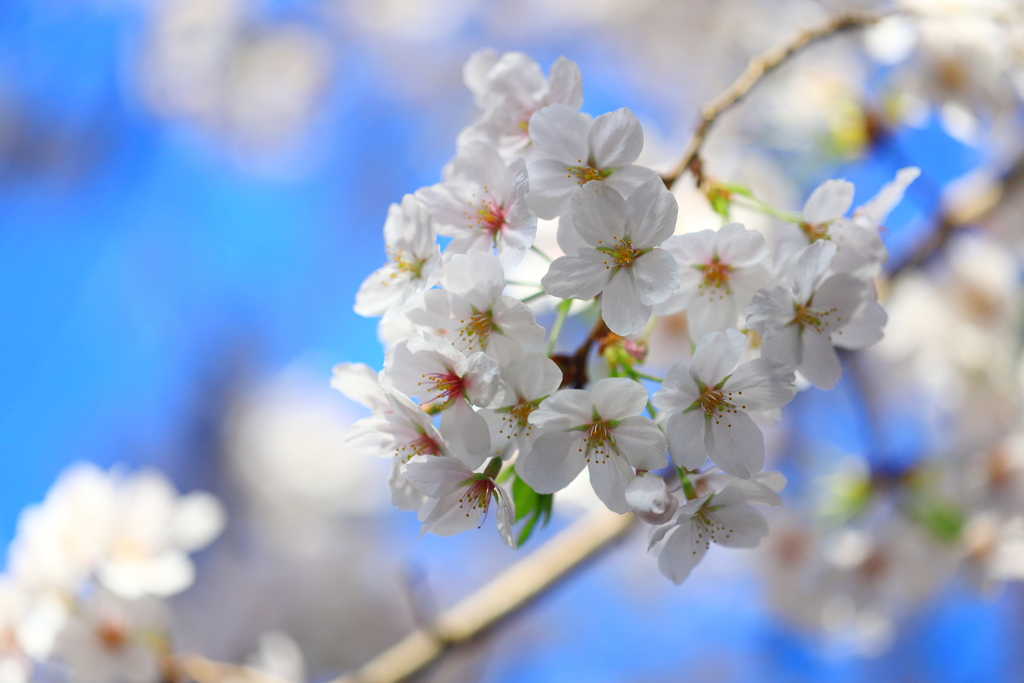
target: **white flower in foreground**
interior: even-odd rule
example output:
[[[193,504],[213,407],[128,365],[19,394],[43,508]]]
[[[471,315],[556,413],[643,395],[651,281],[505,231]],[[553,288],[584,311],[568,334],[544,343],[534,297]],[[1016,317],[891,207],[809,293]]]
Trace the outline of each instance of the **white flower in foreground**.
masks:
[[[626,501],[630,508],[636,515],[649,524],[664,524],[672,518],[679,506],[679,500],[669,490],[662,478],[649,472],[640,472],[629,485],[625,492]]]
[[[820,240],[805,248],[793,267],[794,284],[790,287],[779,285],[757,291],[748,309],[747,325],[762,337],[761,356],[778,361],[797,370],[814,385],[822,389],[831,389],[841,376],[841,366],[833,344],[849,348],[864,348],[881,338],[881,329],[886,321],[885,313],[876,303],[873,287],[867,282],[844,272],[827,277],[831,260],[837,248],[830,241]]]
[[[645,409],[648,398],[646,389],[638,383],[624,378],[606,378],[595,383],[592,390],[563,390],[546,399],[529,420],[543,430],[530,451],[516,461],[516,471],[523,480],[540,493],[553,493],[569,485],[584,468],[589,466],[590,480],[598,496],[610,510],[620,513],[628,512],[630,507],[625,498],[625,490],[634,478],[633,468],[647,470],[665,467],[666,438],[653,422],[639,414]]]
[[[502,372],[506,391],[501,403],[496,409],[483,411],[490,428],[492,455],[508,458],[518,450],[522,455],[529,451],[539,431],[528,419],[545,398],[555,393],[561,385],[563,373],[556,363],[542,353],[526,353],[510,363]]]
[[[58,638],[55,655],[70,667],[73,680],[82,683],[157,683],[161,678],[161,672],[153,646],[163,637],[165,617],[163,604],[151,597],[127,602],[101,589],[92,596],[69,621]]]
[[[748,413],[778,408],[791,400],[796,391],[793,372],[781,363],[760,357],[736,367],[745,349],[745,335],[733,329],[706,335],[698,344],[690,362],[679,362],[671,367],[661,389],[652,398],[653,404],[661,410],[671,414],[666,425],[669,451],[676,465],[691,470],[698,468],[709,458],[727,474],[746,479],[758,472],[764,464],[765,449],[763,435]]]
[[[682,583],[705,555],[712,541],[722,546],[746,548],[756,547],[768,532],[767,522],[761,514],[751,507],[750,503],[777,506],[782,503],[776,492],[758,481],[733,481],[721,491],[683,502],[675,513],[671,522],[653,529],[649,541],[649,551],[655,554],[662,574],[677,584]]]
[[[515,549],[515,540],[512,534],[515,512],[513,501],[502,487],[498,486],[494,479],[500,469],[501,460],[493,460],[484,473],[474,473],[457,459],[440,457],[418,456],[403,467],[402,473],[414,486],[431,499],[420,512],[422,524],[421,533],[431,532],[443,536],[450,536],[482,524],[481,516],[486,517],[492,496],[498,502],[496,518],[498,530],[506,544]]]
[[[771,276],[766,263],[769,252],[763,236],[758,231],[745,229],[740,223],[730,223],[716,231],[708,230],[671,237],[661,246],[674,256],[680,268],[681,278],[678,292],[655,307],[654,314],[660,317],[686,310],[691,339],[698,340],[708,333],[734,327],[756,290],[771,284]]]
[[[489,253],[475,250],[465,254],[457,254],[451,257],[446,268],[444,289],[435,289],[424,292],[422,308],[413,308],[406,313],[414,323],[448,331],[444,337],[456,350],[469,354],[482,351],[503,366],[521,354],[524,346],[532,346],[544,340],[546,329],[537,324],[533,312],[517,298],[502,294],[506,285],[502,267],[497,257]]]
[[[538,110],[552,104],[563,104],[578,112],[582,104],[582,80],[577,64],[560,56],[551,67],[550,77],[546,80],[538,64],[522,52],[508,52],[499,58],[492,49],[473,53],[463,69],[465,83],[473,94],[474,102],[482,111],[480,117],[459,134],[459,144],[475,141],[486,141],[496,146],[505,159],[510,160],[520,156],[528,157],[532,153],[529,125],[531,116]]]
[[[391,472],[389,478],[390,502],[401,510],[419,510],[424,502],[422,494],[411,486],[407,480],[399,475],[401,467],[413,457],[420,455],[441,456],[455,456],[449,445],[435,426],[427,413],[408,398],[395,392],[387,392],[388,410],[358,421],[349,430],[346,441],[359,454],[391,458]],[[464,453],[459,453],[463,460],[473,467],[478,467],[484,461],[484,456],[470,456]]]
[[[574,228],[589,246],[554,261],[542,281],[546,293],[559,298],[589,299],[602,293],[602,318],[615,334],[626,335],[640,332],[649,320],[654,306],[668,298],[678,287],[680,275],[678,265],[672,255],[657,247],[672,234],[676,225],[677,205],[675,199],[656,176],[643,184],[625,200],[613,189],[601,183],[588,183],[572,198],[572,218]]]
[[[416,336],[396,346],[387,356],[384,383],[409,396],[418,397],[420,406],[443,411],[439,431],[456,449],[475,457],[485,457],[490,451],[489,431],[484,419],[471,406],[490,407],[502,398],[500,392],[502,388],[498,363],[480,351],[467,357],[450,343],[432,336]]]
[[[494,147],[486,143],[471,143],[459,148],[456,156],[446,170],[445,182],[416,191],[416,196],[430,211],[439,234],[454,238],[446,250],[452,253],[464,253],[474,248],[489,252],[496,249],[503,267],[516,266],[533,243],[537,228],[537,218],[527,205],[526,197],[529,185],[525,162],[520,158],[507,165]]]
[[[121,597],[131,600],[145,595],[166,596],[177,594],[190,586],[194,579],[194,566],[188,554],[206,546],[221,533],[225,524],[225,513],[219,501],[207,492],[194,492],[181,497],[163,475],[154,470],[133,475],[121,484],[117,493],[117,517],[108,549],[98,568],[97,575],[101,583]]]
[[[430,215],[426,208],[412,195],[405,195],[400,206],[394,203],[390,206],[384,228],[385,248],[389,262],[367,277],[358,290],[354,309],[357,314],[368,317],[381,316],[390,309],[401,304],[414,293],[432,285],[434,273],[440,259],[440,253]]]
[[[651,169],[634,165],[643,148],[643,133],[640,123],[627,107],[600,116],[593,120],[567,106],[555,104],[536,112],[530,120],[529,130],[535,150],[533,159],[528,165],[530,184],[529,200],[531,207],[541,218],[552,219],[565,212],[569,205],[571,195],[578,187],[594,182],[606,184],[625,197],[646,181],[657,176]]]

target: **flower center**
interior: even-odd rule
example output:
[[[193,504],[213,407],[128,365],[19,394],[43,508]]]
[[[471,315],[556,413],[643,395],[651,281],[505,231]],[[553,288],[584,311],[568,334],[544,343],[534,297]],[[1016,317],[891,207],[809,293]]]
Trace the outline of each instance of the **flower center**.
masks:
[[[618,242],[613,246],[603,246],[603,240],[598,240],[598,245],[597,250],[604,253],[608,258],[603,262],[607,270],[608,268],[629,266],[645,252],[633,248],[630,238],[626,237],[621,238],[613,235],[612,240]]]
[[[697,538],[697,543],[703,543],[707,550],[711,541],[719,543],[729,539],[734,531],[734,529],[729,528],[719,519],[715,516],[711,515],[706,503],[693,517],[696,526]],[[707,502],[710,503],[713,497]]]
[[[474,509],[478,509],[482,512],[480,524],[481,527],[486,519],[492,494],[495,487],[494,482],[490,479],[479,479],[473,481],[469,486],[459,501],[459,508],[464,511],[467,518],[472,514]]]
[[[609,424],[605,421],[598,421],[591,424],[587,430],[584,445],[581,450],[585,449],[586,460],[588,463],[603,464],[607,462],[609,455],[614,454],[616,450],[615,440]]]
[[[795,313],[794,317],[790,323],[799,325],[804,328],[808,328],[821,333],[825,333],[833,322],[837,323],[842,322],[842,318],[837,316],[833,318],[838,311],[835,307],[825,310],[812,309],[809,304],[794,304]]]
[[[446,404],[463,396],[465,392],[465,384],[462,378],[454,374],[438,373],[420,375],[424,382],[417,382],[418,387],[426,384],[428,394],[434,394],[426,403],[437,401]]]
[[[801,222],[799,226],[810,242],[814,242],[820,239],[828,239],[828,223],[818,224],[812,224],[805,222]]]
[[[742,399],[737,397],[743,395],[741,391],[735,392],[724,389],[720,384],[713,387],[704,386],[699,397],[690,407],[687,411],[699,409],[704,411],[706,419],[715,419],[715,424],[719,424],[724,416],[727,421],[727,427],[733,427],[727,418],[731,414],[737,414],[739,410],[746,410],[746,405],[738,404]]]
[[[602,181],[611,175],[612,171],[609,169],[599,169],[585,163],[580,159],[577,166],[571,166],[567,167],[568,173],[568,178],[577,177],[577,185],[583,185],[591,181]]]
[[[441,456],[441,451],[439,445],[424,433],[420,433],[416,439],[396,448],[395,455],[403,458],[406,462],[413,457],[420,455],[426,455]]]
[[[495,201],[485,205],[477,211],[476,218],[477,225],[493,235],[496,235],[505,226],[506,220],[506,211],[499,206]]]
[[[413,279],[417,279],[421,277],[423,265],[426,261],[417,259],[400,248],[394,248],[387,244],[385,250],[389,260],[392,264],[394,269],[390,274],[390,279],[396,279],[399,274],[408,274]]]
[[[732,268],[726,264],[719,261],[717,254],[709,263],[701,266],[697,266],[703,273],[704,279],[700,287],[702,295],[704,289],[721,289],[725,287],[725,293],[731,293],[728,287],[730,275]]]
[[[128,640],[128,635],[126,630],[122,624],[114,622],[110,620],[103,620],[96,626],[96,635],[103,646],[110,650],[115,650],[124,646]]]
[[[494,328],[492,310],[476,313],[468,319],[459,320],[463,326],[459,331],[459,340],[466,344],[466,351],[482,350],[486,348],[487,338]]]

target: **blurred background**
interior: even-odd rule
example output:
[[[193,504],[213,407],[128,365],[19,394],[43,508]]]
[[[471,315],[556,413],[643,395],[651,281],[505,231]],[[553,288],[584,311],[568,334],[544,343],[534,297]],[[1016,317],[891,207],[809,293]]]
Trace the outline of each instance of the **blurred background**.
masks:
[[[227,531],[197,558],[197,583],[172,601],[177,648],[226,661],[275,656],[293,680],[321,680],[360,664],[518,558],[493,532],[418,539],[418,521],[387,504],[387,462],[346,458],[345,430],[368,412],[328,387],[336,362],[383,363],[375,322],[352,313],[355,290],[384,259],[381,229],[389,204],[438,178],[474,108],[460,70],[469,53],[485,47],[526,52],[546,69],[561,54],[578,63],[584,78],[584,110],[595,115],[628,105],[645,125],[644,164],[665,168],[682,151],[700,104],[716,96],[753,56],[846,7],[884,4],[794,0],[4,0],[0,5],[0,556],[16,532],[19,511],[38,501],[71,463],[161,469],[181,491],[210,490],[227,506]],[[792,481],[765,547],[755,553],[716,549],[680,588],[662,579],[637,533],[470,651],[451,655],[423,679],[441,681],[913,681],[1020,680],[1024,673],[1024,604],[1019,586],[1003,580],[1024,577],[1024,530],[1002,523],[1020,511],[1020,274],[1022,201],[1013,179],[1023,145],[1024,24],[1014,0],[904,2],[927,16],[886,22],[815,45],[775,74],[717,127],[705,152],[709,175],[748,186],[774,206],[798,211],[809,192],[828,177],[852,180],[861,205],[904,165],[923,171],[885,227],[892,265],[904,262],[952,209],[984,203],[984,219],[957,226],[947,246],[880,285],[890,321],[883,344],[851,358],[834,392],[802,391],[771,436],[772,463]],[[701,193],[680,188],[682,230],[718,224]],[[542,543],[592,502],[571,493],[534,543]],[[770,232],[767,218],[739,217]]]

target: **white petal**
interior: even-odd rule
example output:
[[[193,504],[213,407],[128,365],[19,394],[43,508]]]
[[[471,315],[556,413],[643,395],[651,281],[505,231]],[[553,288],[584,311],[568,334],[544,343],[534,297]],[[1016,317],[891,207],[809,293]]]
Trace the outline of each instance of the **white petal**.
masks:
[[[883,336],[883,328],[887,321],[887,312],[876,302],[872,302],[865,308],[863,312],[832,335],[832,343],[836,346],[849,349],[861,349],[874,344],[881,340]]]
[[[666,425],[666,431],[669,451],[673,461],[677,466],[690,470],[694,470],[704,465],[707,459],[707,452],[705,444],[705,414],[703,410],[698,409],[685,413],[678,413],[671,415]]]
[[[802,348],[802,354],[798,370],[806,379],[819,388],[827,390],[833,388],[842,374],[842,369],[837,355],[827,336],[813,329],[805,328],[801,333],[800,337]]]
[[[402,467],[402,475],[420,491],[431,498],[441,498],[460,489],[465,482],[473,478],[473,472],[457,458],[422,455],[413,458]]]
[[[721,291],[717,288],[708,288],[697,293],[692,299],[687,310],[691,339],[700,340],[705,336],[714,332],[722,332],[736,327],[738,316],[738,310],[734,297]]]
[[[486,421],[464,399],[456,399],[451,407],[443,411],[439,431],[450,444],[456,455],[474,470],[481,465],[490,452],[490,434]]]
[[[660,389],[652,397],[652,404],[660,410],[667,412],[681,412],[689,408],[700,396],[701,391],[689,371],[689,363],[682,361],[671,366]]]
[[[530,401],[536,400],[552,394],[559,388],[563,378],[563,373],[556,363],[542,353],[530,352],[524,354],[509,364],[504,373],[508,384],[513,388],[516,395]]]
[[[853,184],[844,180],[828,180],[813,191],[805,204],[803,215],[805,221],[812,225],[825,224],[843,216],[849,209],[853,202],[854,190]]]
[[[627,107],[598,116],[593,122],[589,132],[589,148],[598,169],[617,168],[633,163],[639,156],[643,148],[643,132],[640,123]]]
[[[223,506],[214,495],[204,492],[193,492],[181,497],[170,523],[170,542],[178,549],[191,552],[207,546],[222,532],[226,523],[226,514]]]
[[[643,304],[635,288],[633,279],[629,268],[620,268],[603,291],[601,300],[602,316],[609,329],[613,332],[620,335],[628,335],[637,333],[643,330],[650,318],[652,309],[652,305]]]
[[[634,472],[624,458],[616,455],[612,455],[605,459],[592,462],[589,466],[590,481],[597,496],[611,511],[621,514],[628,512],[630,508],[625,498],[625,490],[634,477]]]
[[[748,230],[740,223],[732,223],[724,226],[716,232],[716,251],[721,261],[733,268],[745,268],[765,260],[769,254],[769,250],[762,234],[755,230]]]
[[[556,103],[535,112],[529,121],[529,134],[538,159],[554,159],[567,165],[587,165],[589,153],[588,135],[591,125],[587,118],[571,107]],[[532,168],[529,176],[535,180]]]
[[[582,88],[582,79],[579,68],[576,63],[560,56],[552,66],[550,71],[548,99],[549,103],[562,103],[576,110],[582,106],[583,99]]]
[[[496,487],[494,493],[497,499],[496,522],[499,533],[506,544],[513,549],[516,548],[516,543],[512,528],[514,523],[516,514],[515,509],[514,502],[502,487]]]
[[[527,197],[527,203],[537,216],[544,219],[554,219],[567,210],[572,192],[579,187],[578,180],[575,176],[571,176],[565,163],[552,159],[538,159],[527,165],[530,179],[530,191]]]
[[[626,202],[618,192],[601,182],[588,182],[573,192],[570,202],[573,227],[584,240],[593,247],[614,245],[613,236],[620,238],[625,236],[624,226],[626,206]]]
[[[795,377],[793,371],[781,363],[765,358],[758,358],[741,365],[735,370],[726,382],[723,388],[731,393],[731,399],[741,410],[752,411],[767,410],[777,408],[789,402],[796,393]]]
[[[751,548],[758,546],[762,538],[768,534],[768,524],[762,515],[750,506],[742,503],[738,503],[720,508],[708,514],[715,520],[725,526],[725,531],[718,531],[715,536],[715,542],[721,545],[729,547]],[[717,501],[717,497],[711,501],[713,506]]]
[[[788,325],[795,315],[794,303],[792,295],[786,288],[777,285],[772,287],[758,290],[754,295],[747,310],[747,318],[746,323],[749,328],[755,330],[764,339],[768,339],[781,333],[783,328]]]
[[[528,453],[519,457],[515,464],[517,474],[538,493],[553,493],[566,487],[576,478],[586,465],[585,455],[582,450],[584,442],[581,432],[557,430],[541,434],[534,443],[534,448]]]
[[[595,297],[605,289],[612,277],[612,272],[607,264],[608,256],[593,249],[587,248],[579,251],[575,254],[558,258],[549,267],[547,274],[542,278],[541,283],[547,293],[558,298],[573,298],[585,300]]]
[[[464,377],[466,396],[474,405],[484,408],[496,407],[503,397],[500,393],[502,386],[499,364],[493,359],[481,352],[477,352],[467,358],[467,369]]]
[[[660,177],[654,171],[646,167],[631,164],[617,169],[603,181],[608,185],[627,198],[644,183],[652,179]]]
[[[424,508],[427,512],[423,519],[421,534],[429,532],[441,536],[452,536],[477,526],[483,509],[475,505],[467,505],[461,499],[466,493],[462,490],[458,490],[439,499],[429,508]]]
[[[530,423],[544,428],[551,422],[557,421],[564,422],[567,428],[590,424],[593,419],[593,405],[591,399],[591,392],[577,389],[565,389],[559,391],[542,402],[539,408],[530,415]]]
[[[675,198],[665,186],[660,177],[652,177],[637,188],[626,201],[625,214],[626,233],[631,237],[634,247],[638,249],[645,249],[657,246],[672,236],[677,223],[678,205]]]
[[[746,336],[734,329],[729,329],[723,332],[714,332],[703,337],[698,343],[689,367],[691,376],[709,386],[714,386],[732,372],[745,350]]]
[[[591,393],[591,400],[595,409],[603,420],[619,420],[629,416],[639,415],[645,409],[648,399],[647,390],[638,382],[625,378],[606,378],[598,381],[594,384]]]
[[[697,538],[696,525],[689,520],[669,532],[661,543],[655,549],[658,559],[658,564],[660,572],[676,584],[682,583],[688,576],[694,567],[703,559],[708,547],[706,540]]]
[[[786,326],[773,336],[764,338],[761,347],[762,356],[779,362],[792,369],[798,369],[803,352],[802,327],[796,324],[791,324]]]
[[[631,466],[638,469],[653,470],[664,468],[667,464],[666,459],[667,442],[665,436],[651,420],[642,416],[626,417],[612,429],[612,434],[619,452]]]
[[[735,413],[715,413],[708,422],[705,434],[705,445],[709,457],[726,473],[742,479],[748,479],[762,469],[764,463],[765,451],[763,434],[746,412]]]
[[[638,257],[631,266],[635,287],[641,302],[647,305],[657,304],[665,300],[678,289],[680,281],[680,270],[676,261],[669,253],[661,249],[655,249]]]
[[[331,386],[348,398],[376,412],[386,409],[388,405],[386,397],[380,386],[377,371],[362,363],[339,363],[334,366],[332,370]]]
[[[920,169],[915,167],[906,167],[898,171],[894,180],[883,187],[876,196],[859,208],[858,212],[868,218],[877,226],[882,224],[892,210],[902,199],[906,189],[920,174]]]

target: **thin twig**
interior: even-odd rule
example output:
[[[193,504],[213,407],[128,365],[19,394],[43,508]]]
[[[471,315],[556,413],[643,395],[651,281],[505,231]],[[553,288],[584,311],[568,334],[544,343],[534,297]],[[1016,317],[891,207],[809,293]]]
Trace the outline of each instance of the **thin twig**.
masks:
[[[698,123],[687,147],[678,164],[662,178],[669,189],[687,169],[692,170],[699,186],[703,177],[700,151],[711,128],[719,116],[743,99],[754,87],[763,78],[805,47],[822,39],[849,29],[874,24],[889,14],[851,10],[834,17],[817,27],[801,31],[790,41],[752,58],[744,72],[720,95],[702,108]]]
[[[633,514],[619,515],[602,508],[585,516],[454,606],[440,614],[432,624],[416,629],[394,646],[376,657],[357,671],[337,679],[331,683],[398,683],[421,671],[451,648],[476,638],[507,617],[517,612],[594,556],[606,549],[630,529],[636,519]]]

